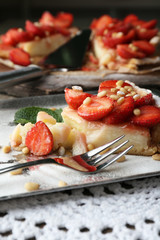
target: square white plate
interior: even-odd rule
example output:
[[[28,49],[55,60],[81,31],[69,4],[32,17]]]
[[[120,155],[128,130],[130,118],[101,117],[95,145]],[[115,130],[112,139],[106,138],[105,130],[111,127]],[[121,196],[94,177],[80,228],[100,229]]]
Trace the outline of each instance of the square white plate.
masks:
[[[156,161],[152,159],[152,157],[135,156],[127,155],[127,160],[120,163],[116,162],[104,171],[96,174],[85,174],[77,172],[73,170],[62,167],[51,165],[41,165],[40,167],[25,173],[21,175],[11,175],[10,173],[0,174],[0,200],[17,198],[50,193],[71,189],[80,188],[90,186],[94,186],[98,185],[105,184],[127,180],[148,177],[160,175],[160,161]],[[18,109],[22,107],[31,106],[52,107],[63,108],[65,104],[64,94],[59,94],[57,95],[52,95],[35,97],[23,98],[11,100],[0,101],[0,145],[1,147],[9,144],[9,136],[13,130],[15,126],[13,123],[15,113]],[[12,152],[8,154],[4,154],[0,149],[0,168],[7,166],[15,163],[6,163],[10,160],[15,159],[15,155],[20,154],[16,152]],[[40,189],[36,191],[31,192],[27,192],[24,187],[25,183],[30,181],[40,183]],[[67,182],[67,186],[59,187],[58,184],[60,180]]]

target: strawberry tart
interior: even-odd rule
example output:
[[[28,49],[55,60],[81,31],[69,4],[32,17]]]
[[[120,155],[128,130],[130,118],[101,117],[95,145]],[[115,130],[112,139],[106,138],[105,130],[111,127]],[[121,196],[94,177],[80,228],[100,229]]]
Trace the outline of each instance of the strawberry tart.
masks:
[[[133,144],[135,146],[128,153],[138,155],[153,155],[159,150],[160,138],[160,108],[156,105],[155,100],[151,92],[151,91],[139,88],[129,81],[115,80],[109,80],[101,83],[97,94],[95,95],[83,92],[81,88],[75,86],[71,89],[65,88],[65,98],[68,105],[67,107],[63,109],[62,116],[64,120],[64,123],[74,129],[76,129],[82,133],[85,134],[87,145],[92,145],[93,149],[108,142],[109,142],[119,136],[124,134],[125,138],[129,140],[129,144]]]
[[[123,19],[112,18],[112,17],[108,15],[104,15],[97,19],[93,20],[90,26],[92,30],[91,48],[86,57],[86,63],[83,68],[86,70],[109,69],[117,72],[130,73],[146,73],[155,69],[160,65],[160,60],[159,56],[158,47],[160,43],[159,31],[157,27],[157,20],[153,19],[149,21],[144,21],[134,14],[130,14]]]
[[[49,12],[45,11],[37,22],[33,22],[29,20],[26,20],[24,29],[20,28],[13,28],[9,29],[6,33],[2,34],[0,38],[0,62],[5,64],[9,66],[15,66],[12,64],[23,66],[27,66],[32,63],[36,63],[38,64],[40,60],[52,52],[65,43],[71,38],[75,35],[78,29],[72,26],[73,20],[73,16],[71,13],[67,13],[61,12],[54,16]]]

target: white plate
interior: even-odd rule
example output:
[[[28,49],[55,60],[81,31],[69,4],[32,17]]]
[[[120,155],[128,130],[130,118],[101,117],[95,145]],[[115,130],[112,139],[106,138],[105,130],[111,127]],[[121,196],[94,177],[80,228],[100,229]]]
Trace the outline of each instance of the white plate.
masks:
[[[51,165],[43,165],[36,169],[22,175],[10,175],[10,173],[0,174],[0,200],[24,197],[41,194],[45,194],[55,192],[71,189],[84,187],[89,186],[93,186],[127,180],[153,176],[160,175],[160,161],[156,161],[151,158],[153,157],[134,156],[128,155],[126,161],[120,163],[116,162],[104,171],[96,174],[85,174],[77,172],[73,170],[62,167]],[[64,95],[57,95],[34,97],[25,98],[17,99],[12,100],[0,101],[0,146],[4,146],[9,144],[9,136],[13,130],[15,126],[13,124],[14,114],[19,108],[29,106],[56,107],[60,108],[65,106],[65,102]],[[15,155],[20,153],[12,152],[8,154],[4,154],[1,150],[0,153],[0,167],[2,168],[9,165],[7,162],[8,160],[15,159]],[[31,192],[27,192],[24,187],[25,183],[30,181],[40,183],[40,189],[36,191]],[[57,187],[60,180],[67,182],[67,186],[63,187]],[[160,100],[157,98],[158,102]]]

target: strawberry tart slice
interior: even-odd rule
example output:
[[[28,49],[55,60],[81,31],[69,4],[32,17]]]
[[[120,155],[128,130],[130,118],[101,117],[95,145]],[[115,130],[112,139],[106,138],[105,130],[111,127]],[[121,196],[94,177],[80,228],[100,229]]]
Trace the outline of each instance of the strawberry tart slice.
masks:
[[[10,66],[15,66],[12,64],[23,66],[27,66],[32,63],[39,63],[39,61],[50,53],[54,51],[59,47],[65,43],[71,38],[75,35],[78,29],[72,26],[73,20],[73,14],[61,12],[54,16],[49,12],[45,11],[37,22],[33,22],[29,20],[26,20],[24,29],[20,28],[13,28],[9,29],[6,33],[2,34],[0,38],[0,62]]]
[[[65,96],[68,106],[63,110],[62,115],[65,124],[75,129],[86,135],[87,144],[95,148],[112,140],[121,135],[125,135],[125,138],[129,140],[129,144],[133,144],[135,146],[128,153],[138,155],[152,155],[159,151],[160,137],[160,109],[156,103],[151,91],[139,88],[129,81],[115,80],[109,80],[101,83],[99,87],[98,92],[96,95],[86,93],[79,87],[75,86],[71,89],[65,88]]]
[[[104,15],[97,19],[93,20],[90,26],[92,30],[92,36],[90,52],[88,54],[88,62],[86,58],[86,65],[83,67],[94,69],[107,69],[120,72],[126,73],[132,73],[136,74],[140,73],[146,73],[160,66],[160,61],[158,47],[160,43],[159,31],[157,27],[157,20],[153,19],[149,21],[144,21],[134,14],[130,14],[123,19],[114,18],[108,15]]]

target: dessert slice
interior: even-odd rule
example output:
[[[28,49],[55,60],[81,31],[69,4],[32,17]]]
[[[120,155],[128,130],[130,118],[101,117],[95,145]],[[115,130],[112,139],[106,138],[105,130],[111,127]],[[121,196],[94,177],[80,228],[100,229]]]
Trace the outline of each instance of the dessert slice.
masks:
[[[129,144],[133,144],[135,146],[128,153],[138,155],[152,155],[157,152],[160,141],[160,108],[155,105],[152,93],[148,90],[142,89],[127,81],[126,82],[114,80],[102,82],[100,85],[98,94],[93,96],[87,97],[77,109],[73,108],[74,99],[72,97],[72,105],[68,99],[68,88],[65,92],[66,100],[69,106],[63,109],[62,116],[65,123],[72,128],[76,129],[86,135],[87,145],[91,145],[95,148],[113,140],[117,137],[124,134],[125,138],[129,140]],[[69,91],[76,91],[76,95],[79,95],[79,99],[84,94],[82,89],[74,88]],[[104,111],[104,105],[108,109]],[[109,100],[111,104],[107,104]],[[103,101],[103,104],[100,102]],[[76,106],[76,99],[75,104]]]
[[[138,18],[136,15],[131,14],[121,20],[122,19],[113,18],[108,15],[104,15],[97,19],[94,19],[91,24],[92,34],[92,46],[88,55],[88,63],[85,65],[94,64],[95,69],[104,69],[115,70],[121,72],[137,73],[140,71],[145,73],[148,70],[152,70],[158,66],[160,66],[160,61],[158,49],[160,42],[159,32],[157,28],[156,29],[157,20],[153,19],[149,21],[145,21]]]
[[[9,64],[9,62],[4,60],[10,60],[10,62],[19,65],[26,66],[32,63],[39,63],[39,61],[65,43],[71,38],[75,35],[78,29],[72,26],[73,20],[73,15],[69,13],[58,13],[55,17],[49,12],[45,11],[42,15],[38,22],[32,22],[28,20],[25,23],[25,29],[19,28],[12,28],[8,30],[5,34],[1,35],[0,42],[0,56],[2,59],[4,64]],[[23,62],[22,58],[25,59]]]

